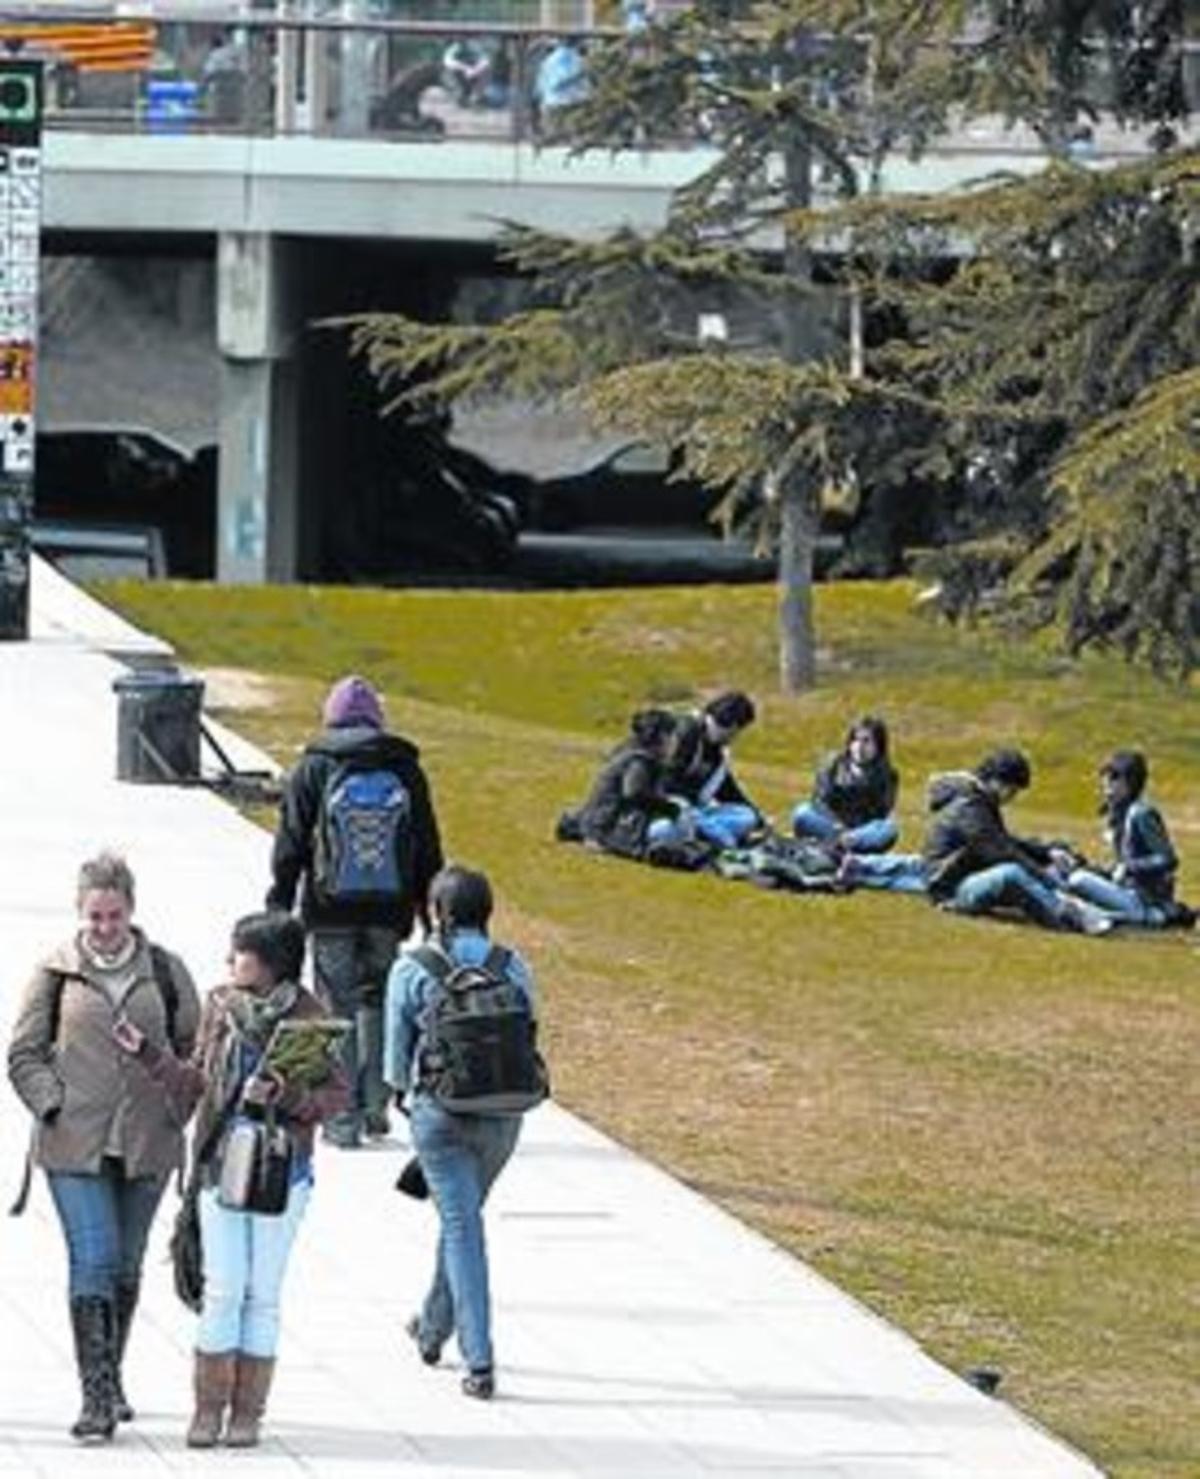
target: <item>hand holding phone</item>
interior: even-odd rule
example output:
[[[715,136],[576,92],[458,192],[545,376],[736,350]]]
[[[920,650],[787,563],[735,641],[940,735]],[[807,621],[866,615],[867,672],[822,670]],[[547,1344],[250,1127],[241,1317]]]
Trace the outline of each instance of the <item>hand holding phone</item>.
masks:
[[[112,1033],[113,1039],[122,1050],[136,1057],[145,1045],[146,1038],[145,1033],[124,1016],[120,1016],[113,1024]]]

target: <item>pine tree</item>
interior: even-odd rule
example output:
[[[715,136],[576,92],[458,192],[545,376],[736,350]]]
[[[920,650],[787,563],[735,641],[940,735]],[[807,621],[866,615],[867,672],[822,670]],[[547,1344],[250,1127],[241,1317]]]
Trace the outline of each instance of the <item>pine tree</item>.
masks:
[[[783,689],[795,692],[816,680],[810,585],[822,492],[855,476],[876,480],[961,467],[976,437],[1028,462],[1019,489],[1033,512],[1024,547],[1047,536],[1059,509],[1080,512],[1087,500],[1070,503],[1072,438],[1099,416],[1121,414],[1157,375],[1185,368],[1195,264],[1187,233],[1196,162],[1183,154],[1117,180],[1064,166],[1033,182],[934,200],[888,199],[872,192],[885,157],[901,149],[917,155],[956,117],[981,109],[1030,122],[1053,149],[1065,150],[1073,122],[1088,113],[1084,59],[1102,49],[1109,55],[1121,116],[1166,130],[1178,115],[1178,4],[1143,5],[1137,31],[1128,4],[1000,0],[982,10],[962,0],[751,0],[697,0],[686,13],[642,36],[596,47],[589,59],[591,95],[560,122],[560,139],[576,150],[651,148],[701,136],[712,146],[706,167],[676,195],[663,230],[645,239],[623,231],[599,243],[508,227],[501,255],[536,284],[537,305],[489,328],[423,324],[386,315],[358,320],[352,341],[392,396],[387,407],[491,393],[572,394],[601,422],[678,447],[682,472],[727,490],[718,512],[729,524],[751,520],[780,553],[780,666]],[[761,330],[752,348],[696,347],[696,310],[711,303],[752,313]],[[895,326],[862,363],[841,328],[866,316]],[[816,211],[811,199],[814,176],[827,181],[842,204]],[[814,262],[838,261],[834,285],[813,283]],[[1148,281],[1169,260],[1166,282]]]

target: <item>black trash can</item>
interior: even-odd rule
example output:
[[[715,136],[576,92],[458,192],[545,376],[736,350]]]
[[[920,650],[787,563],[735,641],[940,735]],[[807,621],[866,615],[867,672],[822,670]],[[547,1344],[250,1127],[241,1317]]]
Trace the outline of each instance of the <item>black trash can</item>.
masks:
[[[197,779],[200,774],[200,721],[204,689],[203,681],[170,668],[127,672],[113,681],[118,703],[117,752],[117,779],[132,782],[166,783]]]

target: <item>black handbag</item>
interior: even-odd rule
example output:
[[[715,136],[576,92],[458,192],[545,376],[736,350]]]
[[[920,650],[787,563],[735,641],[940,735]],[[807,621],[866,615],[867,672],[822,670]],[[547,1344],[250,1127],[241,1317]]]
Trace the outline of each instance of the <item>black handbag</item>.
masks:
[[[184,1191],[180,1207],[177,1211],[169,1243],[169,1253],[172,1265],[174,1289],[177,1296],[188,1309],[199,1313],[203,1300],[204,1275],[198,1201],[200,1188],[198,1178],[192,1178]]]
[[[262,1119],[242,1118],[235,1122],[227,1136],[222,1150],[217,1192],[218,1204],[228,1209],[267,1215],[280,1215],[287,1209],[290,1189],[293,1153],[291,1138],[287,1130],[279,1124],[269,1108]]]

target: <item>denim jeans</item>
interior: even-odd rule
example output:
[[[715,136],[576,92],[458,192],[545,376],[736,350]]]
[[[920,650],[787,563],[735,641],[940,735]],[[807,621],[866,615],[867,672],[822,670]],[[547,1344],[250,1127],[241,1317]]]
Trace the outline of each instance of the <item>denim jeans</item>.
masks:
[[[704,805],[689,807],[674,819],[659,818],[651,823],[647,833],[647,842],[677,842],[698,836],[723,848],[737,848],[758,823],[759,817],[755,809],[747,804],[711,802]]]
[[[1006,862],[992,866],[970,875],[958,884],[952,899],[954,908],[966,913],[982,913],[998,906],[1017,907],[1040,923],[1055,926],[1061,922],[1064,912],[1063,903],[1055,891],[1028,869],[1016,862]]]
[[[382,1074],[383,1036],[383,994],[399,942],[398,932],[385,928],[367,927],[351,929],[321,929],[313,932],[312,943],[315,984],[318,994],[333,1013],[354,1024],[342,1043],[342,1066],[355,1093],[350,1109],[328,1121],[329,1132],[336,1138],[356,1139],[362,1130],[364,1115],[385,1116],[388,1097]]]
[[[311,1182],[293,1182],[286,1210],[277,1217],[233,1210],[220,1206],[215,1187],[202,1190],[199,1204],[204,1270],[204,1298],[196,1338],[196,1350],[206,1354],[225,1354],[234,1350],[260,1358],[274,1357],[278,1346],[281,1290],[295,1236],[309,1201]]]
[[[1144,900],[1135,889],[1118,884],[1108,878],[1086,869],[1075,869],[1069,875],[1066,886],[1070,892],[1125,922],[1144,927],[1161,927],[1164,922],[1163,912]]]
[[[522,1124],[518,1116],[484,1116],[451,1114],[418,1093],[412,1104],[410,1128],[413,1142],[438,1212],[440,1228],[434,1277],[420,1313],[419,1336],[422,1346],[440,1346],[456,1331],[461,1355],[470,1371],[490,1370],[493,1364],[488,1267],[482,1211],[489,1190],[515,1148]]]
[[[118,1285],[135,1286],[139,1280],[149,1231],[169,1174],[126,1178],[122,1161],[105,1156],[98,1173],[47,1172],[48,1186],[67,1241],[70,1298],[99,1297],[113,1301]]]
[[[856,827],[843,829],[842,825],[826,807],[816,801],[797,804],[791,815],[795,836],[823,841],[839,837],[844,848],[851,852],[871,854],[884,852],[896,843],[899,833],[897,825],[890,817],[875,818]]]
[[[886,891],[923,894],[927,889],[925,864],[920,854],[899,854],[877,855],[855,854],[848,867],[847,880],[856,886]]]

